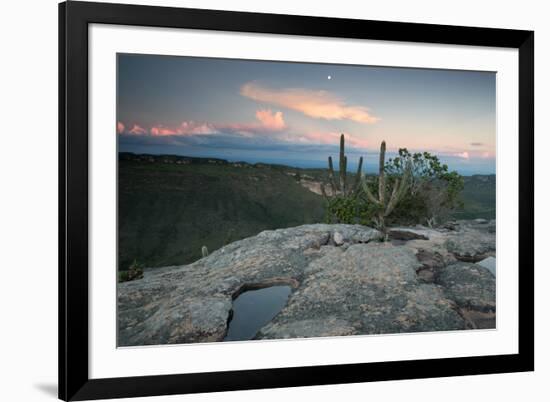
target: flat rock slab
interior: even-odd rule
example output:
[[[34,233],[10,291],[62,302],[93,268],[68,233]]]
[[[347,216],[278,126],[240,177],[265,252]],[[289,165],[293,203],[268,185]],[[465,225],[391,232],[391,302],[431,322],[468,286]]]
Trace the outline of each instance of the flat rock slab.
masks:
[[[494,221],[479,220],[462,222],[460,229],[447,239],[445,243],[447,250],[455,256],[459,261],[474,262],[478,262],[488,257],[495,256],[496,248],[496,244],[495,225]]]
[[[438,277],[438,283],[443,287],[445,292],[449,299],[453,300],[459,307],[484,312],[494,312],[496,308],[496,289],[494,276],[485,268],[476,264],[463,262],[461,262],[444,267]]]
[[[496,258],[492,257],[489,257],[477,263],[477,264],[489,270],[493,276],[496,276]]]
[[[189,265],[147,269],[142,279],[118,284],[118,346],[166,344],[222,341],[226,334],[234,298],[244,291],[276,285],[289,285],[293,290],[287,303],[279,313],[255,335],[255,339],[268,339],[451,330],[480,327],[482,318],[490,328],[494,305],[494,277],[484,268],[475,264],[457,263],[454,252],[460,248],[447,247],[458,236],[467,233],[469,242],[487,244],[483,250],[491,250],[489,223],[460,223],[453,230],[416,227],[414,235],[400,233],[401,237],[413,239],[398,245],[382,241],[383,235],[377,230],[360,225],[326,224],[308,225],[262,232],[258,235],[232,243]],[[469,254],[465,243],[460,245],[462,254]],[[470,253],[477,256],[481,252],[476,249]]]
[[[454,304],[445,298],[439,287],[419,283],[415,270],[421,266],[412,250],[404,247],[396,247],[388,243],[353,244],[345,252],[327,254],[311,263],[307,270],[309,274],[300,287],[294,292],[286,306],[274,320],[259,332],[257,339],[267,338],[274,339],[292,337],[303,337],[354,334],[370,334],[464,329],[464,322],[454,308]],[[305,321],[309,325],[302,325]]]

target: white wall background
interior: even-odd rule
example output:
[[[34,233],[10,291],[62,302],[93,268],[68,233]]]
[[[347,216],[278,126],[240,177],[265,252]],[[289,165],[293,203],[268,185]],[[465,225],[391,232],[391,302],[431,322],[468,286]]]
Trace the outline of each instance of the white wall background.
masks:
[[[1,3],[0,42],[2,48],[0,70],[0,236],[0,399],[6,401],[42,401],[56,399],[57,362],[57,1],[53,0],[28,0]],[[469,0],[448,2],[433,0],[367,2],[340,0],[332,2],[283,0],[264,2],[245,0],[185,0],[133,1],[147,4],[370,19],[511,28],[535,30],[536,56],[536,206],[536,326],[537,344],[536,373],[529,373],[297,388],[135,399],[133,401],[254,401],[309,400],[324,401],[373,400],[442,401],[513,400],[548,401],[548,379],[550,375],[550,349],[546,340],[550,328],[549,297],[545,287],[550,277],[544,254],[547,238],[546,226],[549,222],[548,166],[545,151],[550,148],[550,125],[545,116],[549,107],[550,31],[544,2],[531,0],[509,2]]]

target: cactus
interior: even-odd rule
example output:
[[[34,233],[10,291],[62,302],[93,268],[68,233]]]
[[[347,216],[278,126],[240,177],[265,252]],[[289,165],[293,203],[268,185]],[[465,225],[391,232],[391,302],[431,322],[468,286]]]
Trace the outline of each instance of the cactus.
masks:
[[[397,178],[395,179],[391,193],[388,200],[386,192],[385,167],[385,158],[386,144],[383,140],[380,148],[379,163],[378,188],[378,198],[373,195],[368,186],[365,177],[361,177],[361,185],[369,200],[378,207],[376,222],[377,227],[386,234],[385,218],[390,215],[394,208],[404,195],[408,188],[409,184],[409,180],[411,173],[411,166],[409,162],[401,179]]]
[[[345,196],[351,196],[358,192],[360,188],[363,158],[364,157],[360,157],[357,171],[354,183],[352,186],[348,186],[347,177],[347,157],[345,154],[345,139],[343,133],[340,138],[339,167],[339,175],[338,180],[336,180],[333,166],[333,161],[331,156],[328,157],[329,183],[331,187],[331,194],[333,198],[338,195]],[[322,193],[326,199],[329,199],[323,183],[321,183],[321,189]]]
[[[208,256],[209,254],[208,250],[206,246],[202,246],[201,250],[202,254],[202,256],[203,258]]]

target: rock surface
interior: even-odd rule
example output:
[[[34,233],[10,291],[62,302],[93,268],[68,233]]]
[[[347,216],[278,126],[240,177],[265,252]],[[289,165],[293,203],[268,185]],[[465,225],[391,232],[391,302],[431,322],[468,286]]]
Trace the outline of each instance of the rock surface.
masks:
[[[232,243],[189,265],[146,269],[142,279],[118,284],[118,346],[222,341],[225,335],[231,315],[232,302],[242,291],[283,284],[291,286],[293,290],[285,307],[255,335],[255,339],[263,339],[454,330],[473,328],[494,328],[495,304],[495,279],[487,269],[467,261],[478,261],[495,253],[494,222],[459,221],[451,229],[409,228],[396,228],[400,239],[399,243],[381,242],[382,234],[374,229],[358,225],[337,225],[316,224],[263,232],[255,236]]]
[[[444,267],[438,277],[438,282],[444,288],[444,292],[449,299],[455,302],[459,308],[460,313],[465,319],[470,326],[477,328],[495,328],[496,294],[495,278],[490,271],[480,265],[464,262],[458,262],[458,263]]]
[[[478,262],[490,256],[495,256],[495,225],[494,221],[489,221],[482,219],[477,219],[471,223],[463,226],[459,236],[453,236],[447,240],[447,249],[458,259],[462,261],[473,262]]]
[[[490,271],[493,276],[496,276],[496,258],[492,257],[487,257],[487,258],[477,263],[479,265],[484,267],[488,270]]]

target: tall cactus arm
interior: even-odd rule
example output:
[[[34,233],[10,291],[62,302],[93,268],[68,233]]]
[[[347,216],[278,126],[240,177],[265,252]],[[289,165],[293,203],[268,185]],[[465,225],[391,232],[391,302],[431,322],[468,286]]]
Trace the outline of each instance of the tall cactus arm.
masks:
[[[340,189],[345,195],[345,180],[346,168],[345,164],[346,164],[344,149],[345,151],[345,141],[343,133],[340,138],[340,142],[339,163],[339,171],[340,185]]]
[[[405,194],[405,193],[409,188],[411,184],[413,176],[412,173],[412,162],[409,161],[405,169],[402,180],[400,191],[398,195],[398,200],[400,200]]]
[[[362,171],[363,157],[361,156],[359,160],[358,168],[357,171],[353,188],[353,191],[357,191],[360,187],[361,180],[362,176]]]
[[[328,202],[329,198],[326,192],[325,187],[323,183],[321,183],[320,186],[321,192],[324,198],[325,198]]]
[[[329,179],[331,186],[332,190],[332,194],[335,195],[338,189],[338,187],[335,180],[334,174],[332,157],[330,156],[328,157],[329,173]]]
[[[386,191],[385,180],[385,157],[386,145],[385,141],[382,141],[380,149],[379,164],[379,201],[381,205],[385,205],[385,195]]]
[[[366,180],[367,179],[363,176],[361,180],[361,185],[363,190],[367,196],[368,200],[377,205],[380,205],[380,201],[374,197],[367,184]]]
[[[394,183],[391,195],[385,211],[384,212],[384,216],[388,216],[393,210],[398,201],[399,201],[400,185],[401,184],[399,179],[396,179]]]
[[[359,164],[357,171],[357,175],[352,186],[351,179],[348,183],[347,171],[348,165],[348,159],[345,153],[345,138],[344,134],[341,134],[340,139],[340,144],[338,165],[339,170],[337,175],[333,165],[333,160],[331,156],[328,157],[328,172],[329,180],[321,191],[325,193],[327,197],[333,197],[342,196],[346,197],[351,195],[355,196],[359,193],[361,186],[361,181],[363,157],[360,157]],[[330,184],[332,192],[327,195],[328,187]]]
[[[349,191],[348,189],[347,178],[347,156],[344,156],[344,167],[343,180],[342,191],[344,195],[347,195]]]
[[[385,216],[389,216],[397,204],[403,197],[405,193],[409,187],[409,182],[411,175],[411,169],[408,165],[401,180],[397,179],[394,184],[390,200],[387,207],[385,212]]]

